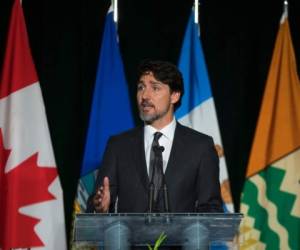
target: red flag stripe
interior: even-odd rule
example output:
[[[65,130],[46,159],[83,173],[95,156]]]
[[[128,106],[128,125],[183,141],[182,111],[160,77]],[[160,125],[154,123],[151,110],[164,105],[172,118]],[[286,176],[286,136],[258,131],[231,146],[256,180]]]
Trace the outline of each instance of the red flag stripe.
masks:
[[[29,44],[23,11],[19,0],[15,0],[12,11],[9,28],[7,42],[6,52],[5,54],[2,72],[0,79],[0,99],[9,95],[14,92],[18,90],[34,83],[38,81],[36,70],[34,66]]]

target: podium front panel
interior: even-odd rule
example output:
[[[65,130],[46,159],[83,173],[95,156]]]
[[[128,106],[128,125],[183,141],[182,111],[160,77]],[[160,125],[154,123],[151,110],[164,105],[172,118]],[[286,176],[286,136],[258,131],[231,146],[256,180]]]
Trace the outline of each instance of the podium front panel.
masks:
[[[118,234],[125,236],[125,241],[129,241],[131,245],[140,246],[153,245],[155,241],[163,231],[167,236],[164,245],[177,246],[187,244],[191,241],[196,241],[212,244],[217,244],[220,242],[231,242],[236,234],[242,217],[242,214],[204,213],[174,214],[120,214],[78,214],[75,219],[74,242],[85,245],[104,246],[109,234],[113,235],[113,241],[117,241],[117,239],[121,239]],[[123,239],[123,244],[125,244]]]

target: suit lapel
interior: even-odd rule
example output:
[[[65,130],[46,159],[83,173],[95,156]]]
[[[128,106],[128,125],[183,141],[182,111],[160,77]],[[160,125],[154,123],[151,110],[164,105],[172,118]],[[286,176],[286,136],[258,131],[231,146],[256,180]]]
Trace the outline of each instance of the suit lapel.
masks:
[[[141,182],[144,186],[147,191],[148,189],[149,183],[149,179],[148,177],[146,161],[145,157],[144,142],[144,129],[140,127],[135,137],[134,138],[134,143],[133,147],[134,153],[134,159],[136,170],[141,180]]]
[[[179,173],[178,168],[181,168],[182,158],[183,153],[186,149],[184,143],[184,134],[183,136],[181,125],[177,122],[177,123],[175,131],[174,138],[171,150],[170,155],[165,174],[165,177],[168,184],[168,180],[172,180],[176,173]]]

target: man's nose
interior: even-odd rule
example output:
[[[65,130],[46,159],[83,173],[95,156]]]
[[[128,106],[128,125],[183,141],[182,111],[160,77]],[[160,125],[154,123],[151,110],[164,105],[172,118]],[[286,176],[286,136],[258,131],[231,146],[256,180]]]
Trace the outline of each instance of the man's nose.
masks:
[[[142,92],[142,96],[141,94],[142,99],[149,99],[151,94],[149,90],[150,89],[145,88]]]

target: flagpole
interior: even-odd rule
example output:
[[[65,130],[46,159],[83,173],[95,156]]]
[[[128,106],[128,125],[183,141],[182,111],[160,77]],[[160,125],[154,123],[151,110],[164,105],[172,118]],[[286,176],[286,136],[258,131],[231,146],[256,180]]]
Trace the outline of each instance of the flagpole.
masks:
[[[284,0],[284,11],[287,15],[288,13],[288,1],[286,0]]]
[[[285,12],[287,17],[288,15],[288,1],[286,0],[284,0],[284,14]]]
[[[281,23],[285,22],[284,21],[288,16],[288,1],[286,0],[284,0],[283,7],[283,12],[280,22]]]
[[[194,13],[195,13],[194,18],[194,22],[197,24],[199,21],[199,13],[198,15],[199,11],[199,1],[197,0],[195,0],[194,5],[195,10]]]
[[[113,4],[113,11],[114,15],[113,13],[113,19],[115,23],[118,23],[118,0],[112,0]]]

